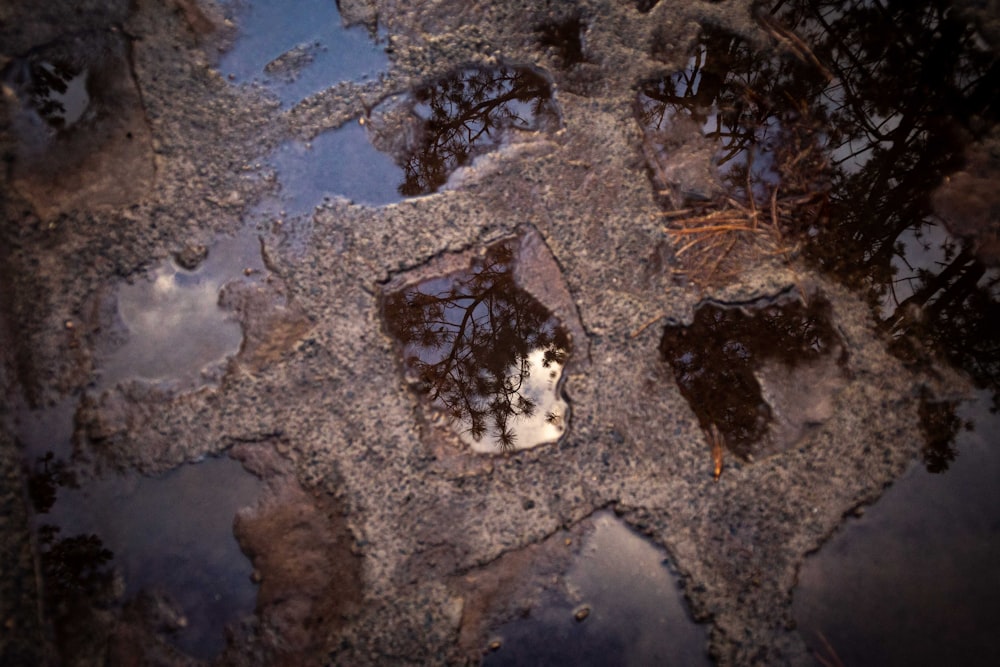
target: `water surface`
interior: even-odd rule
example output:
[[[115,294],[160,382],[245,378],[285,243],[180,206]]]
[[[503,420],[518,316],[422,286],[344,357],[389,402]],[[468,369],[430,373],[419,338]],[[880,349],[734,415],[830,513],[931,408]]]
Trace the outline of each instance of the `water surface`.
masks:
[[[647,665],[711,665],[706,651],[707,629],[692,622],[681,592],[662,551],[635,533],[610,513],[602,512],[590,519],[594,531],[585,540],[566,575],[566,595],[553,594],[543,605],[531,609],[528,618],[513,621],[497,630],[500,648],[486,654],[482,664],[486,666],[515,665],[617,665],[637,667]]]

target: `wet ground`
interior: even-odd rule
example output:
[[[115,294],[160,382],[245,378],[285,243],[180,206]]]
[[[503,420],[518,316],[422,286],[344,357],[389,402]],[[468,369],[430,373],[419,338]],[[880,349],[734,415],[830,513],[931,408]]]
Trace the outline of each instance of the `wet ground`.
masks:
[[[997,196],[1000,17],[990,3],[728,2],[400,3],[364,0],[299,3],[293,13],[256,0],[5,4],[0,11],[0,148],[4,157],[0,259],[2,620],[3,664],[651,664],[813,664],[996,663],[988,622],[998,599],[995,406],[999,384]]]

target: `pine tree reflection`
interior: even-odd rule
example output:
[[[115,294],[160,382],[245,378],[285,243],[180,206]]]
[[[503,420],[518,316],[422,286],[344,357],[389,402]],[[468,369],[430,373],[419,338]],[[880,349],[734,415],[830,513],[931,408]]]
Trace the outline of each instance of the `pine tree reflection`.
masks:
[[[29,496],[37,513],[44,514],[50,511],[56,500],[59,487],[74,488],[79,488],[76,477],[66,462],[60,459],[56,459],[54,453],[50,451],[37,459],[34,469],[28,476],[27,484]]]
[[[823,298],[815,297],[807,306],[797,301],[782,304],[762,303],[746,308],[725,307],[709,303],[697,308],[693,323],[688,326],[667,326],[661,341],[661,354],[671,365],[681,392],[693,408],[705,433],[711,433],[715,426],[729,448],[736,455],[746,459],[753,455],[765,436],[772,419],[772,410],[763,397],[761,387],[755,374],[765,362],[776,361],[790,368],[834,353],[839,347],[839,340],[830,323],[830,305]]]
[[[801,193],[801,204],[781,216],[781,226],[800,240],[808,259],[864,292],[893,340],[892,349],[912,360],[922,360],[930,348],[967,370],[980,385],[991,387],[1000,402],[1000,333],[988,324],[998,316],[998,275],[973,255],[968,244],[939,233],[929,198],[944,176],[962,166],[965,144],[986,135],[1000,117],[1000,63],[967,20],[943,0],[894,3],[866,0],[777,0],[757,5],[761,27],[773,36],[783,55],[756,50],[735,35],[706,27],[689,69],[642,85],[637,102],[638,118],[650,139],[681,115],[700,124],[707,136],[720,140],[718,159],[726,183],[741,191],[752,180],[755,198]]]
[[[470,162],[472,158],[499,146],[508,130],[536,130],[559,120],[558,111],[553,100],[550,82],[536,70],[525,67],[504,66],[495,68],[479,67],[467,68],[418,89],[413,94],[414,113],[421,119],[420,140],[404,157],[401,163],[405,176],[399,191],[405,196],[414,196],[434,192],[444,184],[452,172]]]
[[[404,362],[432,403],[463,428],[477,442],[488,436],[502,452],[518,448],[515,422],[533,417],[539,404],[527,387],[532,373],[547,373],[551,391],[555,391],[561,366],[566,363],[570,347],[567,332],[543,306],[515,283],[513,273],[514,252],[509,242],[492,246],[470,271],[437,279],[385,295],[383,310],[388,329],[403,347]],[[561,427],[562,415],[553,411],[544,415],[545,422]]]
[[[920,423],[925,436],[925,441],[922,451],[923,462],[929,473],[945,472],[958,455],[954,446],[956,437],[963,425],[956,413],[959,403],[955,401],[939,401],[932,398],[927,391],[921,393],[919,409]]]

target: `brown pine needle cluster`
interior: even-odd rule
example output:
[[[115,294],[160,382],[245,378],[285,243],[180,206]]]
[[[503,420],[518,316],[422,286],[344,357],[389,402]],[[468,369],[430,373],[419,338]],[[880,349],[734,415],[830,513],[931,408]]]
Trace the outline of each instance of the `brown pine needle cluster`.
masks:
[[[668,220],[664,230],[671,240],[679,266],[675,271],[684,274],[693,282],[701,284],[714,284],[730,280],[741,271],[763,258],[776,255],[789,256],[793,250],[783,241],[780,219],[796,202],[779,200],[777,187],[771,191],[770,202],[763,208],[757,205],[748,185],[746,203],[730,197],[718,204],[665,212],[660,215]]]

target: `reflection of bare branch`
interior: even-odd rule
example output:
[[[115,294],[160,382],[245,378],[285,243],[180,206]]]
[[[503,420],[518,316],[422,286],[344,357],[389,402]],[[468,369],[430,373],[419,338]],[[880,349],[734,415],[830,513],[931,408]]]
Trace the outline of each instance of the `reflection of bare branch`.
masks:
[[[513,253],[507,243],[492,248],[471,272],[454,275],[447,279],[448,288],[428,295],[419,285],[386,296],[384,310],[389,329],[403,346],[407,365],[417,375],[430,399],[455,422],[465,422],[467,431],[478,442],[491,430],[499,448],[506,452],[516,446],[512,420],[531,418],[537,407],[535,401],[524,393],[524,384],[532,371],[529,355],[541,349],[543,367],[565,363],[569,345],[568,336],[544,307],[513,282]]]
[[[874,3],[857,0],[778,0],[757,3],[761,25],[794,59],[755,50],[736,36],[707,25],[687,70],[641,84],[636,113],[650,143],[658,141],[679,117],[689,118],[720,145],[715,159],[723,181],[748,210],[757,205],[757,217],[723,200],[684,206],[685,212],[670,212],[669,229],[685,268],[738,266],[738,246],[723,234],[750,236],[745,229],[768,218],[775,245],[782,249],[790,237],[799,239],[807,258],[863,291],[874,306],[896,287],[895,267],[909,265],[901,238],[923,228],[931,213],[929,196],[944,175],[960,167],[967,138],[996,123],[1000,114],[995,92],[1000,82],[1000,60],[968,30],[966,19],[941,2]],[[896,347],[912,357],[924,343],[936,347],[969,371],[980,383],[1000,389],[1000,340],[987,322],[1000,308],[980,266],[965,252],[956,255],[949,240],[924,251],[944,257],[942,265],[921,267],[907,277],[911,293],[883,326],[896,334]],[[643,146],[658,189],[664,189],[667,169],[658,164],[670,151]],[[765,153],[775,180],[764,178]],[[923,344],[906,342],[915,335]]]
[[[543,119],[557,117],[549,82],[530,68],[508,67],[493,68],[478,67],[462,70],[414,92],[414,102],[429,109],[423,124],[423,139],[403,160],[405,179],[399,190],[405,195],[416,195],[435,191],[445,183],[449,174],[478,154],[496,147],[502,138],[502,133],[509,128],[535,129]],[[518,103],[529,106],[519,110]]]

